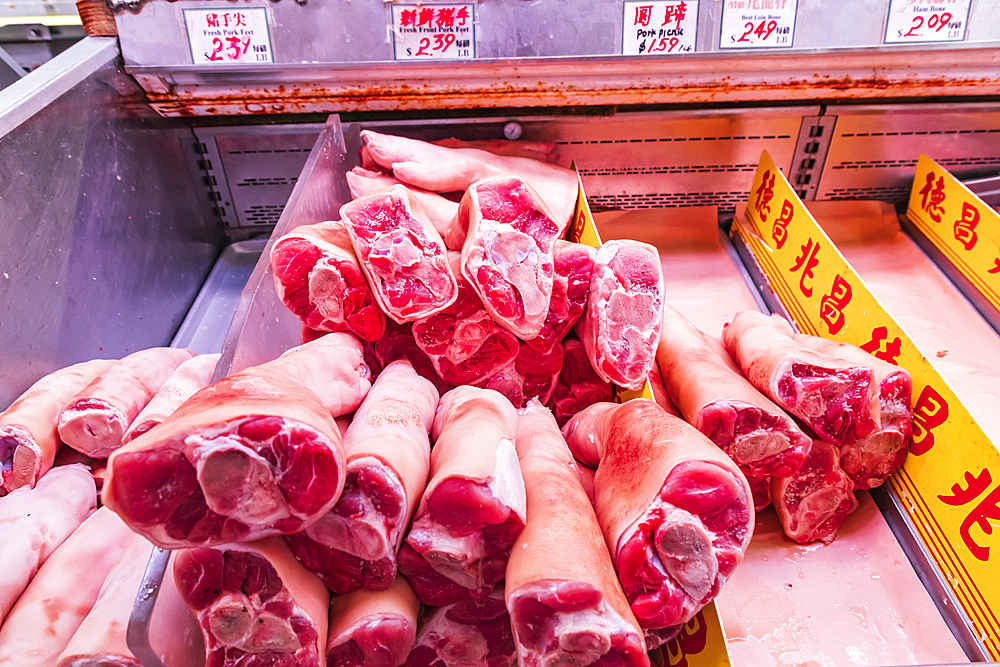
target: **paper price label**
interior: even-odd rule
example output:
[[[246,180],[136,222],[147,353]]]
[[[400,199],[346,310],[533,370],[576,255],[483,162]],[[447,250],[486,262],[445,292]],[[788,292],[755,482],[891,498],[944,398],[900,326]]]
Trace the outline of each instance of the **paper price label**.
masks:
[[[720,49],[765,48],[791,48],[793,44],[798,0],[724,0],[721,25]]]
[[[920,154],[908,208],[908,217],[914,224],[949,260],[996,309],[1000,311],[1000,216],[945,169],[926,156]]]
[[[941,42],[964,41],[971,4],[971,0],[891,0],[887,19],[884,43]]]
[[[642,2],[626,1],[624,5],[622,51],[624,55],[651,55],[689,53],[695,51],[698,22],[698,0],[667,0],[663,1]]]
[[[183,13],[193,64],[274,63],[266,7],[231,9],[184,9]]]
[[[456,4],[412,4],[391,4],[391,29],[395,60],[448,59],[472,59],[476,58],[475,3]]]
[[[907,369],[913,380],[913,441],[905,464],[887,482],[941,575],[942,582],[950,589],[991,660],[1000,660],[1000,623],[994,610],[1000,609],[1000,580],[995,576],[1000,558],[1000,534],[993,530],[1000,518],[1000,453],[941,375],[865,285],[799,199],[770,157],[763,153],[753,184],[744,219],[737,217],[732,228],[753,253],[771,287],[802,332],[857,345],[877,357]]]

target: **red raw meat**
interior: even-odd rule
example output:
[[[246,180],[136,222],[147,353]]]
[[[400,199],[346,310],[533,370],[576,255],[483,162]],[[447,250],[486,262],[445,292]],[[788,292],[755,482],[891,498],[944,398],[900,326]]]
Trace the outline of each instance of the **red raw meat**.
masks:
[[[512,550],[506,573],[505,594],[519,656],[519,664],[525,667],[540,667],[544,665],[649,665],[642,632],[623,593],[592,506],[580,482],[572,456],[550,411],[535,400],[520,412],[516,445],[527,494],[527,523]]]
[[[749,485],[733,461],[701,433],[648,399],[635,399],[622,404],[598,403],[579,413],[563,428],[571,451],[582,464],[595,468],[595,511],[631,609],[646,632],[646,644],[656,647],[666,635],[662,630],[685,623],[717,595],[721,586],[739,563],[750,541],[754,523]]]
[[[402,537],[427,482],[430,453],[428,437],[439,396],[432,383],[418,375],[406,360],[398,360],[382,369],[343,437],[348,469],[343,493],[331,511],[301,532],[285,537],[295,556],[309,569],[318,574],[328,588],[337,593],[345,593],[356,589],[381,590],[389,588],[396,576],[396,557]]]
[[[788,412],[804,421],[821,438],[840,447],[870,435],[877,428],[878,412],[877,387],[873,386],[872,365],[862,366],[811,349],[798,340],[789,323],[778,315],[767,316],[755,311],[742,311],[723,329],[723,338],[727,349],[751,384]]]
[[[236,373],[196,393],[161,424],[117,451],[110,459],[102,498],[134,529],[165,548],[218,544],[297,532],[327,513],[339,497],[345,478],[343,444],[333,417],[356,409],[370,387],[368,367],[363,363],[360,343],[351,334],[333,333],[288,351],[274,361]]]
[[[517,337],[494,321],[484,307],[479,297],[461,273],[461,253],[449,252],[449,260],[458,281],[458,298],[450,307],[429,317],[418,320],[412,324],[413,337],[417,345],[431,359],[438,374],[444,381],[452,385],[476,384],[496,373],[513,360],[518,353],[519,343]]]
[[[537,398],[543,402],[548,402],[553,396],[563,365],[564,354],[562,345],[558,343],[541,353],[521,340],[516,357],[504,367],[486,379],[476,383],[476,386],[497,391],[507,397],[516,408],[524,407],[531,398]]]
[[[405,662],[415,642],[419,602],[408,585],[402,577],[396,577],[391,588],[379,592],[359,591],[334,597],[331,604],[329,638],[327,646],[327,667],[397,667]]]
[[[468,229],[462,252],[462,272],[471,285],[494,320],[522,339],[527,340],[539,335],[548,315],[554,280],[554,245],[562,230],[554,220],[545,204],[527,182],[515,176],[502,176],[484,179],[470,185],[461,201],[456,223]]]
[[[429,316],[446,308],[456,300],[458,291],[456,279],[448,265],[446,249],[440,235],[429,221],[418,200],[402,185],[396,185],[384,190],[375,192],[346,204],[340,210],[341,217],[346,222],[355,251],[377,301],[384,312],[397,323],[405,323]]]
[[[390,320],[387,324],[386,332],[383,337],[373,343],[364,343],[366,361],[372,366],[373,375],[377,375],[379,371],[393,361],[400,359],[405,359],[410,362],[418,374],[432,382],[441,395],[453,387],[446,382],[438,375],[430,358],[420,349],[415,340],[412,330],[412,324],[397,324]]]
[[[796,334],[796,340],[818,351],[838,357],[853,363],[871,366],[874,372],[873,387],[878,387],[878,427],[869,435],[840,447],[840,467],[851,477],[856,489],[872,489],[884,483],[903,463],[907,455],[912,435],[912,378],[907,370],[879,359],[852,345],[815,337]]]
[[[64,443],[82,453],[97,458],[105,458],[122,445],[124,433],[167,378],[181,363],[195,356],[194,352],[183,349],[161,347],[147,349],[131,354],[116,362],[72,398],[64,407],[59,416],[58,434]]]
[[[594,266],[595,250],[589,246],[560,239],[555,241],[554,256],[554,266],[555,274],[549,310],[540,333],[535,337],[526,341],[533,348],[541,352],[546,351],[566,337],[586,309]]]
[[[662,309],[664,302],[664,283],[661,263],[656,247],[636,241],[619,240],[606,242],[597,250],[586,312],[577,324],[577,330],[594,368],[603,379],[625,388],[636,390],[641,389],[654,362],[662,324]]]
[[[672,403],[678,407],[686,420],[704,434],[730,456],[749,477],[789,477],[802,465],[812,441],[781,409],[752,386],[742,375],[721,342],[704,334],[692,325],[674,308],[667,303],[664,308],[664,324],[657,355],[660,370]]]
[[[489,595],[495,583],[503,578],[511,546],[525,523],[525,493],[514,445],[518,415],[507,399],[493,391],[464,386],[450,391],[441,398],[432,432],[435,444],[431,454],[431,478],[423,495],[412,526],[399,555],[399,567],[421,601],[430,605],[448,604],[469,597],[481,598]]]
[[[582,409],[599,402],[610,402],[613,397],[612,385],[604,380],[593,370],[582,342],[575,339],[568,339],[563,342],[564,355],[562,370],[548,405],[553,412],[561,427],[574,415]]]
[[[772,482],[772,495],[774,505],[786,536],[801,544],[816,541],[830,542],[834,539],[837,530],[847,516],[858,507],[858,501],[854,493],[854,486],[849,476],[841,470],[838,451],[835,446],[820,440],[814,440],[807,459],[797,473],[790,478],[775,478]]]
[[[320,581],[298,563],[280,538],[274,537],[247,544],[233,544],[208,548],[203,547],[178,551],[172,570],[181,596],[197,617],[204,638],[207,657],[206,667],[268,667],[273,666],[320,667],[324,665],[329,611],[329,593]]]
[[[0,415],[0,470],[2,474],[1,496],[24,485],[34,486],[51,467],[61,443],[57,429],[59,414],[66,403],[98,376],[108,370],[115,360],[94,360],[76,364],[53,372],[39,379]]]
[[[501,584],[486,597],[476,600],[466,599],[437,608],[426,610],[426,616],[422,618],[415,644],[405,663],[406,667],[513,667],[516,663],[516,650],[511,627],[511,622],[504,601],[504,592]]]
[[[196,356],[180,364],[167,378],[156,393],[133,421],[122,438],[124,445],[160,423],[197,391],[209,385],[218,361],[221,355],[217,353]]]
[[[476,181],[493,176],[515,175],[525,180],[538,192],[560,226],[560,235],[568,226],[576,205],[578,192],[578,177],[574,171],[533,158],[543,158],[547,156],[546,145],[535,142],[516,142],[508,144],[474,144],[485,146],[486,151],[469,145],[449,143],[449,147],[407,138],[363,130],[361,136],[367,156],[371,158],[368,168],[378,167],[390,170],[396,178],[407,184],[439,193],[464,192]]]
[[[458,203],[440,195],[414,186],[407,186],[411,193],[422,205],[430,222],[439,233],[447,245],[448,241],[447,233],[452,226],[458,210]],[[355,167],[345,175],[353,198],[359,198],[377,191],[403,182],[384,172],[367,169],[363,167]],[[454,248],[448,247],[460,251],[464,236]]]
[[[346,223],[339,221],[328,221],[310,225],[303,225],[275,241],[270,254],[270,261],[278,297],[306,326],[314,330],[333,332],[350,331],[365,340],[372,341],[380,337],[385,329],[385,315],[375,300],[353,248]]]

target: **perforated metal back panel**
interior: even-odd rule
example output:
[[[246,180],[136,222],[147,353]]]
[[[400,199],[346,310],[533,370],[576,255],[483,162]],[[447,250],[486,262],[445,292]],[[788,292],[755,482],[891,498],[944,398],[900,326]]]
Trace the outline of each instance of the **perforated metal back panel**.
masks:
[[[817,199],[876,199],[896,203],[903,203],[910,194],[917,159],[921,153],[926,154],[961,178],[996,172],[1000,162],[1000,107],[981,105],[932,105],[913,108],[899,106],[829,107],[827,113],[838,117],[817,194]]]

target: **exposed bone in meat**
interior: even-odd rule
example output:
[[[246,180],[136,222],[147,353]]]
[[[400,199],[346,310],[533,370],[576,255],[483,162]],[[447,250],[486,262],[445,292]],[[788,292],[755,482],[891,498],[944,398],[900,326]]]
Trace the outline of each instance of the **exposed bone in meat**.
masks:
[[[602,378],[625,388],[639,390],[654,362],[662,324],[662,309],[664,301],[664,282],[658,253],[653,246],[635,240],[606,241],[597,251],[586,312],[577,324],[577,331],[586,349],[592,365]]]
[[[549,310],[541,330],[537,336],[526,341],[532,348],[541,352],[545,352],[564,339],[585,311],[590,290],[590,284],[594,266],[595,250],[589,246],[560,239],[555,241],[554,254],[554,267],[555,273]]]
[[[278,297],[306,326],[314,330],[331,332],[348,331],[367,341],[377,340],[385,330],[385,315],[373,295],[354,250],[346,223],[339,221],[328,221],[299,227],[275,241],[270,252],[270,262]]]
[[[159,424],[197,391],[209,385],[221,354],[207,354],[194,357],[182,363],[167,378],[156,393],[131,424],[123,437],[123,443],[127,443]]]
[[[580,482],[575,463],[550,411],[535,400],[520,412],[516,445],[527,494],[527,523],[512,550],[506,573],[505,594],[521,665],[525,667],[548,665],[649,665],[640,628],[631,611],[616,574],[592,506]]]
[[[504,592],[501,584],[485,598],[474,600],[466,599],[434,609],[428,609],[420,624],[415,644],[405,663],[406,667],[514,667],[517,659],[510,618],[504,603]]]
[[[293,665],[303,667],[323,667],[325,660],[329,606],[329,592],[317,578],[297,561],[280,538],[272,537],[252,543],[180,550],[175,560],[173,570],[181,596],[197,617],[204,638],[208,667],[264,667],[270,665]]]
[[[106,577],[134,534],[114,512],[102,507],[81,524],[50,556],[38,571],[0,626],[0,666],[17,667],[51,667],[65,648],[85,617],[93,607]]]
[[[575,206],[578,192],[578,178],[572,170],[518,155],[498,155],[474,148],[449,148],[403,137],[382,134],[363,129],[361,136],[368,154],[378,166],[391,170],[394,176],[405,183],[436,192],[458,192],[467,190],[472,183],[483,178],[494,176],[515,175],[527,181],[539,194],[563,230],[567,227]]]
[[[756,311],[741,311],[723,330],[724,344],[750,383],[780,406],[809,425],[819,437],[840,447],[871,435],[879,425],[878,388],[874,386],[872,364],[862,365],[818,352],[802,344],[786,320],[776,315],[768,317]]]
[[[839,453],[835,446],[821,440],[814,440],[807,457],[801,468],[790,478],[773,478],[772,483],[772,493],[773,503],[786,535],[797,543],[806,543],[818,540],[828,542],[834,539],[837,530],[847,516],[857,508],[858,502],[853,492],[855,487],[850,477],[841,469]]]
[[[750,477],[788,477],[800,467],[812,442],[781,409],[757,390],[743,377],[721,342],[704,334],[691,325],[679,312],[667,303],[664,308],[664,324],[657,355],[660,370],[672,402],[678,407],[686,420],[704,434],[730,456]]]
[[[684,623],[713,598],[741,559],[752,534],[751,492],[745,478],[730,458],[697,430],[648,399],[635,399],[622,404],[597,403],[578,414],[563,428],[570,448],[578,462],[595,468],[595,511],[631,609],[644,630],[654,631]]]
[[[457,297],[457,282],[448,265],[445,247],[440,235],[430,223],[420,204],[403,185],[396,185],[344,204],[339,213],[347,225],[355,251],[377,301],[385,313],[397,323],[407,323],[433,314],[448,307]]]
[[[333,509],[303,531],[286,537],[292,551],[306,567],[316,572],[331,591],[342,593],[358,589],[383,590],[391,586],[396,576],[396,557],[402,537],[427,482],[430,463],[430,446],[428,438],[439,396],[432,383],[418,375],[406,360],[392,362],[382,370],[346,431],[344,446],[347,462],[344,491]]]
[[[109,462],[102,498],[134,528],[159,545],[170,548],[217,544],[297,532],[329,511],[339,497],[345,477],[343,445],[332,416],[354,411],[370,388],[368,367],[363,363],[360,343],[350,334],[332,333],[286,352],[274,361],[240,371],[196,393],[159,426],[115,452]]]
[[[504,395],[517,408],[524,407],[532,397],[547,403],[553,396],[564,362],[563,346],[558,342],[543,353],[531,347],[524,341],[520,341],[517,356],[504,367],[486,379],[476,383],[476,386],[497,391]]]
[[[127,356],[115,363],[74,396],[64,407],[59,416],[58,430],[61,440],[72,448],[95,458],[105,458],[122,445],[123,434],[170,374],[183,362],[195,356],[194,352],[183,349],[161,347],[143,350]]]
[[[554,280],[554,245],[562,230],[538,195],[525,180],[511,176],[499,176],[480,180],[470,185],[461,201],[456,224],[467,228],[467,234],[462,250],[462,271],[493,319],[519,337],[526,340],[536,337],[540,333],[548,315]]]
[[[432,226],[436,229],[450,249],[460,250],[465,235],[453,246],[449,244],[448,234],[453,225],[458,209],[458,203],[436,193],[412,186],[407,186],[411,193],[422,205]],[[376,171],[360,167],[355,167],[345,175],[353,198],[358,198],[368,195],[375,191],[403,183],[399,179],[380,171]]]
[[[524,525],[525,509],[524,488],[514,446],[518,416],[507,399],[494,391],[464,386],[451,391],[441,397],[432,432],[435,444],[431,454],[431,478],[424,493],[411,528],[399,555],[399,568],[423,603],[433,605],[449,604],[470,596],[480,598],[489,595],[495,583],[503,578],[511,547]]]
[[[95,603],[60,656],[56,667],[143,667],[127,644],[126,633],[135,600],[154,546],[140,535],[133,535],[105,579]],[[170,565],[159,589],[154,614],[155,622],[151,624],[149,632],[149,646],[166,667],[186,667],[202,664],[205,651],[197,623],[179,595]]]
[[[396,577],[391,587],[384,591],[358,591],[334,597],[331,603],[329,637],[327,645],[327,667],[397,667],[405,662],[415,642],[418,614],[420,603],[403,577]]]
[[[495,374],[514,359],[518,352],[519,342],[515,335],[495,322],[470,284],[461,273],[461,254],[456,252],[449,252],[449,260],[458,282],[458,298],[452,305],[440,312],[412,323],[412,335],[417,345],[431,360],[438,375],[449,385],[476,384]]]
[[[33,487],[20,487],[0,500],[0,524],[3,528],[2,548],[0,552],[0,624],[11,609],[34,575],[46,560],[96,508],[97,495],[93,479],[84,465],[69,465],[52,469]]]
[[[582,341],[574,339],[568,339],[563,342],[564,355],[562,369],[548,405],[552,411],[558,423],[562,426],[575,414],[590,405],[601,402],[611,402],[613,395],[612,386],[598,375],[591,365]]]
[[[27,390],[6,410],[0,414],[0,468],[2,472],[2,486],[0,496],[24,485],[34,486],[41,477],[51,468],[57,451],[61,444],[57,428],[59,415],[63,407],[68,401],[97,377],[108,370],[115,360],[94,360],[76,364],[56,371],[41,378]]]

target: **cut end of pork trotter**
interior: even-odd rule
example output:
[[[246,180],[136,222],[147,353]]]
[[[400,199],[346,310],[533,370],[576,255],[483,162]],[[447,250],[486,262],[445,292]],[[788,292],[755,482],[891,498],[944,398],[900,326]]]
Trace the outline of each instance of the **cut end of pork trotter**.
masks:
[[[655,247],[638,241],[619,240],[606,242],[597,250],[586,311],[576,326],[595,371],[605,380],[636,391],[641,388],[654,362],[661,331],[664,299],[664,280],[659,256]]]
[[[806,461],[795,475],[786,479],[775,478],[772,482],[772,492],[773,502],[786,536],[796,542],[803,544],[815,541],[829,542],[833,540],[839,527],[848,515],[858,507],[852,480],[840,467],[840,458],[836,446],[817,439],[813,443]]]
[[[514,667],[517,658],[511,627],[511,621],[504,603],[504,595],[502,585],[486,597],[478,600],[465,600],[427,611],[427,615],[422,619],[417,635],[416,642],[405,663],[406,667]]]
[[[562,369],[548,405],[552,411],[560,427],[564,426],[576,413],[589,406],[601,402],[610,402],[613,397],[612,385],[599,376],[590,364],[586,351],[582,343],[576,339],[568,339],[563,342],[564,355]]]
[[[537,336],[526,341],[532,347],[543,353],[565,338],[585,311],[588,299],[595,258],[595,249],[587,245],[556,239],[554,251],[554,268],[555,272],[549,310],[541,330]]]
[[[344,204],[340,215],[347,224],[357,257],[382,310],[397,323],[405,323],[429,316],[446,308],[456,300],[458,291],[457,283],[448,263],[445,245],[440,235],[427,218],[421,206],[404,185],[396,185]]]
[[[415,642],[418,612],[420,603],[403,578],[397,577],[389,590],[376,592],[360,591],[335,597],[332,601],[330,612],[330,629],[327,650],[327,667],[397,667],[405,662]]]

